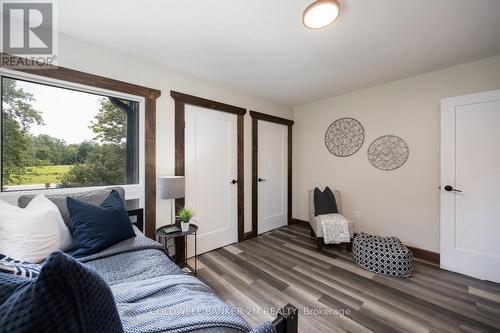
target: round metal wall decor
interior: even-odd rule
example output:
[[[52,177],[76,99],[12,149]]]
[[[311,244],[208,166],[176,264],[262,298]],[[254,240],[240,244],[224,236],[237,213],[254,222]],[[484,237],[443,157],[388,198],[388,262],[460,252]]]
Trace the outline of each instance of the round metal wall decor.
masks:
[[[395,170],[403,165],[407,160],[409,156],[409,148],[406,142],[399,137],[392,135],[386,135],[374,140],[369,147],[368,152],[368,159],[375,168],[385,171]]]
[[[347,157],[352,155],[360,149],[364,142],[365,136],[364,129],[360,122],[352,118],[340,118],[332,123],[328,128],[325,134],[325,144],[328,150],[334,155],[340,157]]]

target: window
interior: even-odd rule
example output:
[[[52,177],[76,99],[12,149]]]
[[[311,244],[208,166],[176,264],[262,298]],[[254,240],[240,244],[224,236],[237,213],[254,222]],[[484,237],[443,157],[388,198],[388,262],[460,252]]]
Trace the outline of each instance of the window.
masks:
[[[139,164],[139,115],[140,101],[136,100],[84,91],[6,76],[1,76],[1,188],[3,192],[67,187],[87,187],[113,185],[140,184]]]

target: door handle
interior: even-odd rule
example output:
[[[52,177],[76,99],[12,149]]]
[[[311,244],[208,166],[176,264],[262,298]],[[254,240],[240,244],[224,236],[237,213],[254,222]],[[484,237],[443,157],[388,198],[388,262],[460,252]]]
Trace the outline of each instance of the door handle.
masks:
[[[259,182],[264,182],[267,180],[259,177],[257,180]]]
[[[450,192],[462,192],[462,190],[452,188],[454,187],[450,185],[446,185],[445,187],[444,185],[444,190]]]
[[[238,183],[238,181],[234,179],[229,183],[233,184],[233,185]]]

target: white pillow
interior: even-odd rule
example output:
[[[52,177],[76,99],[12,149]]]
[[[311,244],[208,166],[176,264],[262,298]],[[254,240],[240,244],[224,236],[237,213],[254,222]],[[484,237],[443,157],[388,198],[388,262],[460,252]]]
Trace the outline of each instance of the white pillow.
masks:
[[[59,249],[59,229],[56,216],[52,210],[29,205],[24,209],[0,201],[0,253],[15,259],[32,263],[37,263],[43,260],[51,253]]]
[[[73,240],[68,228],[65,223],[59,210],[55,204],[44,195],[41,194],[34,197],[30,202],[27,207],[39,211],[48,210],[53,212],[57,222],[59,230],[59,243],[58,248],[62,251],[67,251],[73,248]]]

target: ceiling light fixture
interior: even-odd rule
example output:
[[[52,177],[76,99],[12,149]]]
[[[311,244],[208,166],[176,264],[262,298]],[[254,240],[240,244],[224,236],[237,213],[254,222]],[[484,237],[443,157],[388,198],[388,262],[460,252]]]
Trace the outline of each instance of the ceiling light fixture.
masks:
[[[340,13],[341,6],[339,0],[317,0],[308,6],[305,10],[302,17],[302,21],[305,26],[311,29],[318,29],[323,28],[329,25],[335,21],[338,17]]]

